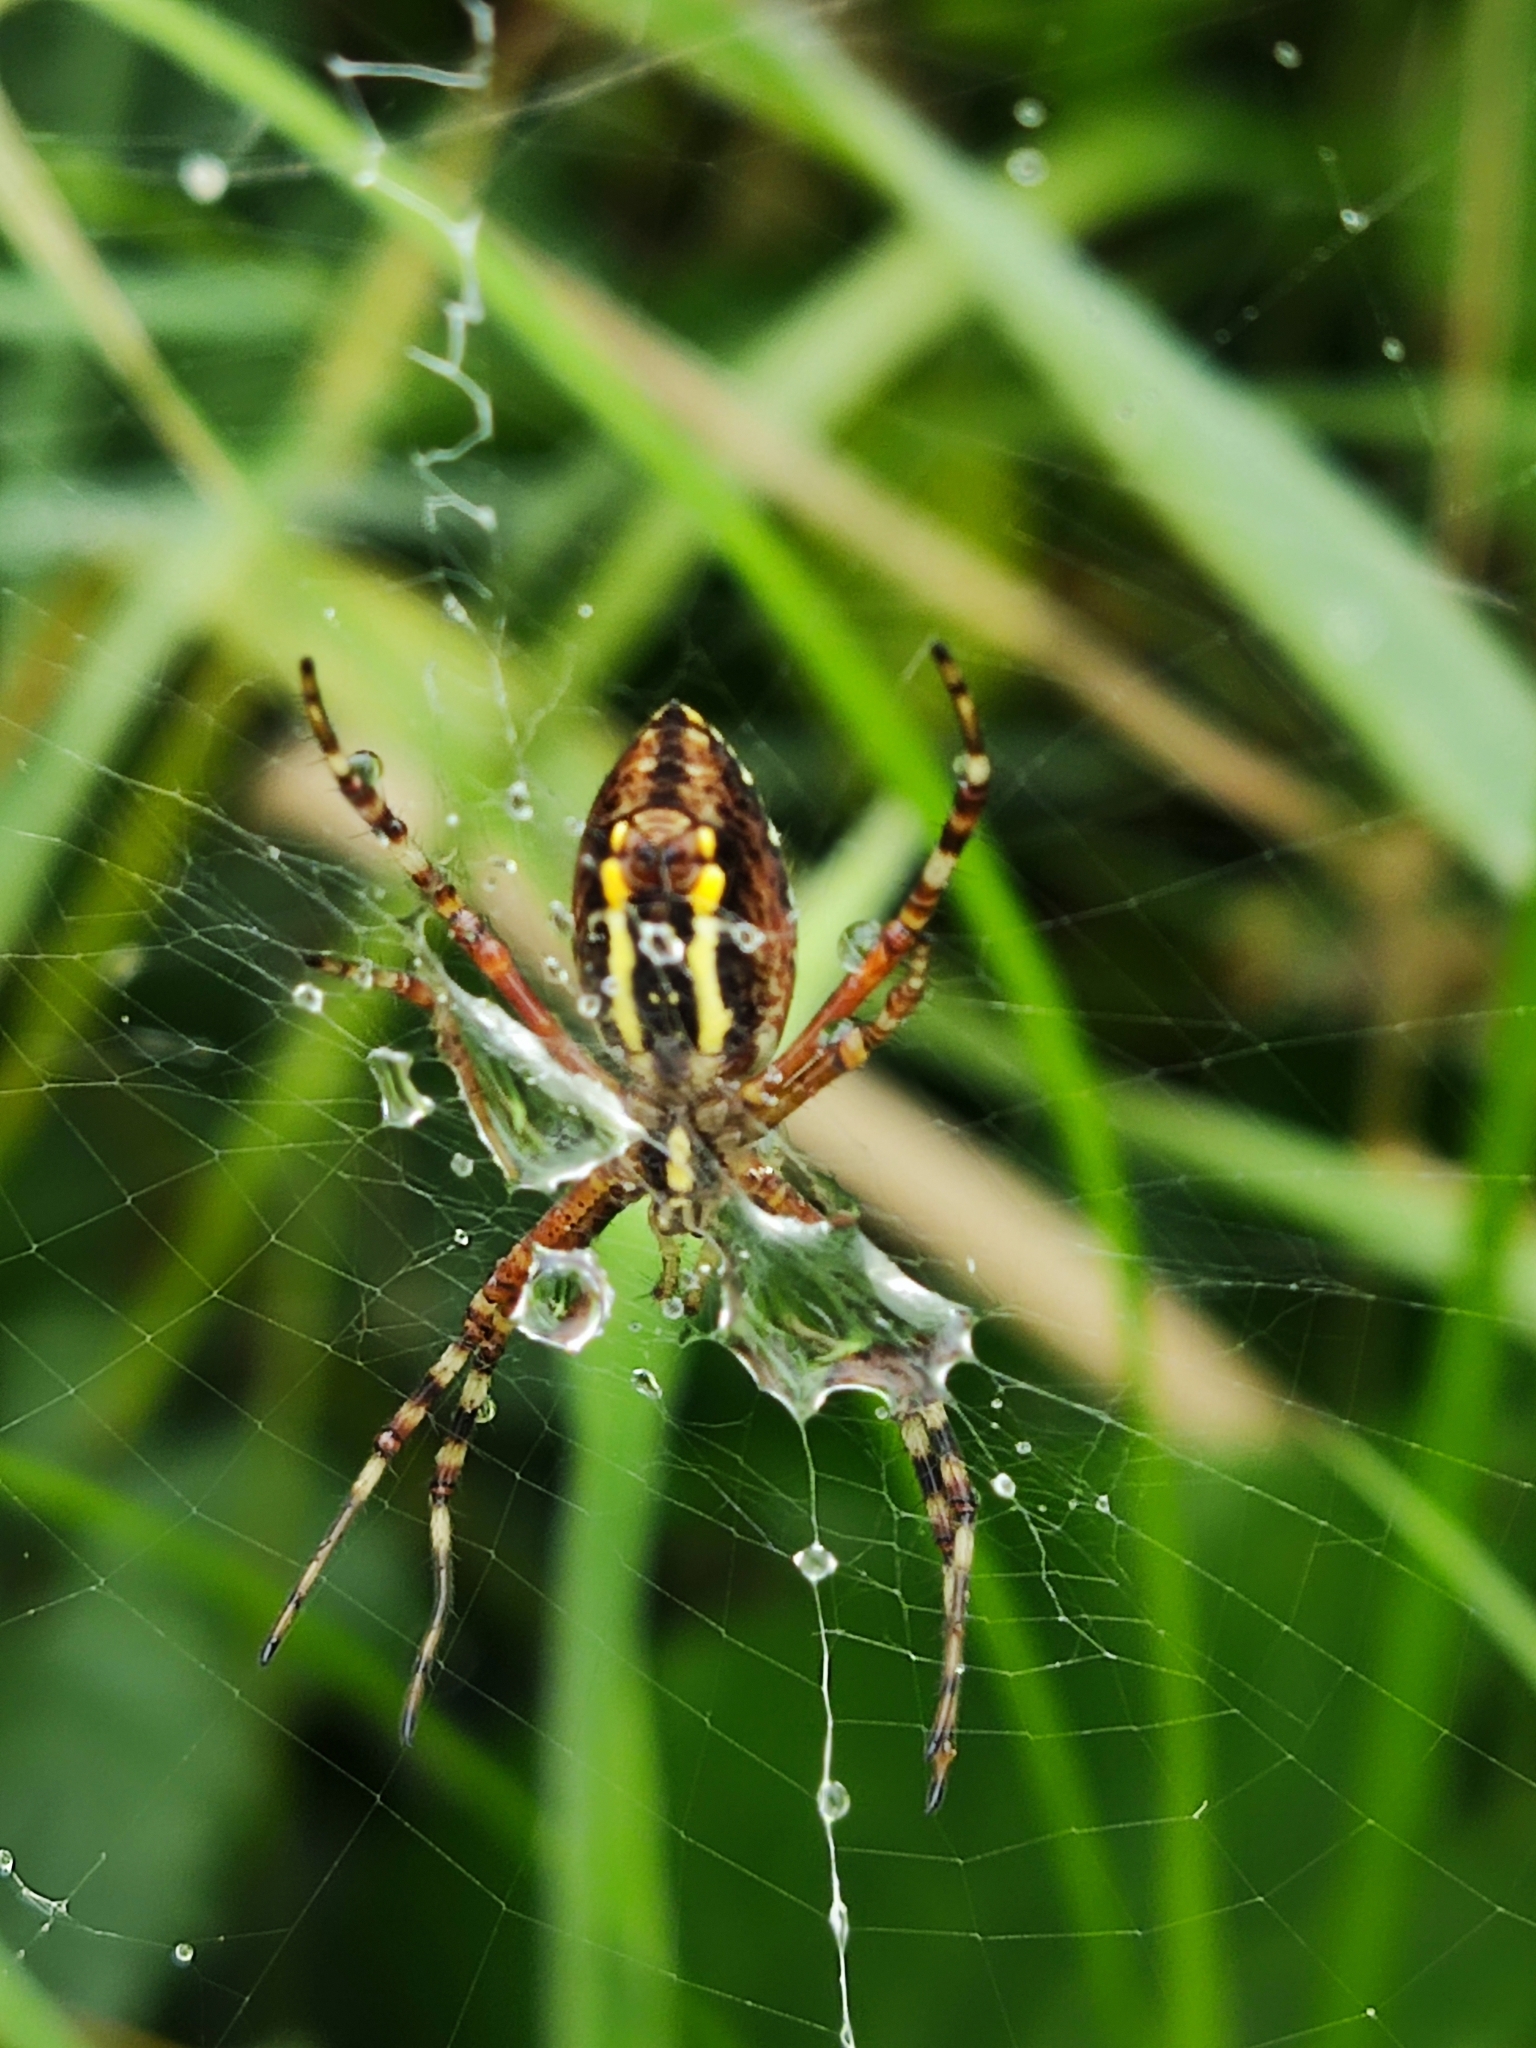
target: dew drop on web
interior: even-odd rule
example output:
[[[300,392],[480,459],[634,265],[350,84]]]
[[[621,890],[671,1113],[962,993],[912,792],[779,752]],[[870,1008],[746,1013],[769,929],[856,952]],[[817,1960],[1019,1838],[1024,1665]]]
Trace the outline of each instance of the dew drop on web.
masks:
[[[294,985],[291,991],[291,1000],[296,1007],[310,1014],[318,1014],[322,1011],[324,1003],[324,993],[315,985],[306,981],[302,981]]]
[[[1016,1495],[1016,1483],[1010,1474],[1000,1471],[991,1478],[991,1488],[995,1495],[1005,1500],[1012,1500]]]
[[[374,1047],[367,1055],[367,1064],[372,1072],[379,1093],[381,1121],[386,1126],[397,1128],[413,1128],[433,1112],[435,1101],[418,1088],[411,1074],[412,1056],[404,1050],[388,1047]]]
[[[589,1250],[563,1251],[540,1247],[535,1249],[530,1277],[510,1319],[524,1336],[570,1354],[578,1352],[602,1333],[614,1306],[614,1290],[596,1257]]]
[[[513,782],[508,788],[503,799],[503,805],[508,815],[517,823],[530,822],[534,816],[534,809],[527,783],[520,779]]]
[[[476,1162],[472,1157],[461,1152],[456,1152],[450,1160],[450,1170],[457,1178],[466,1179],[474,1174]]]
[[[230,170],[224,159],[212,152],[194,151],[182,156],[177,168],[177,180],[184,193],[198,205],[215,205],[226,196],[230,183]]]
[[[836,1823],[845,1817],[851,1808],[851,1797],[845,1785],[836,1780],[827,1779],[818,1787],[817,1798],[818,1812],[823,1821],[829,1824]]]
[[[189,1942],[183,1941],[176,1944],[171,1952],[171,1960],[179,1968],[189,1968],[195,1959],[195,1946]]]
[[[839,1565],[839,1559],[818,1540],[793,1555],[792,1561],[805,1579],[812,1584],[818,1584],[835,1573]]]
[[[630,1383],[634,1390],[649,1400],[660,1401],[663,1397],[663,1390],[655,1375],[646,1368],[640,1367],[632,1370],[630,1374]]]
[[[1027,189],[1039,186],[1049,175],[1049,161],[1044,152],[1033,146],[1012,151],[1006,160],[1005,168],[1008,176],[1015,185]]]

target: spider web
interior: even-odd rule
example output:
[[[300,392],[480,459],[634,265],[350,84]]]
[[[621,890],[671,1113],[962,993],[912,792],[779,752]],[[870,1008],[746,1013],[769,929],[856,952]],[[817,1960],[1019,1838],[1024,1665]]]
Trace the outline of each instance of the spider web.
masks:
[[[391,799],[567,1008],[569,864],[589,797],[637,720],[673,693],[698,704],[741,751],[795,858],[806,1000],[838,975],[840,933],[890,909],[938,820],[886,793],[753,606],[480,313],[481,204],[751,381],[833,284],[901,256],[859,192],[695,90],[692,59],[602,35],[591,10],[503,15],[443,8],[301,23],[301,47],[376,144],[375,186],[423,134],[456,202],[425,222],[454,245],[446,285],[272,132],[76,15],[20,13],[2,29],[0,72],[45,163],[219,437],[279,507],[284,552],[231,566],[190,518],[134,408],[72,343],[62,305],[16,270],[0,280],[7,383],[0,532],[8,639],[0,729],[17,922],[0,1018],[1,1392],[0,1934],[71,2010],[183,2040],[608,2038],[713,2044],[960,2037],[970,2042],[1518,2039],[1530,2023],[1532,1724],[1516,1639],[1437,1536],[1388,1534],[1383,1472],[1448,1502],[1517,1580],[1527,1577],[1528,1402],[1513,1371],[1477,1428],[1428,1406],[1457,1236],[1443,1166],[1466,1150],[1504,915],[1264,641],[1197,579],[978,322],[946,315],[881,356],[825,413],[840,452],[947,531],[1046,585],[1163,692],[1143,721],[963,641],[996,760],[989,839],[1059,966],[1096,1058],[1140,1242],[1115,1248],[1077,1191],[1012,964],[945,908],[933,998],[880,1064],[815,1104],[795,1136],[912,1272],[978,1308],[977,1363],[953,1374],[951,1414],[982,1503],[982,1556],[951,1799],[925,1821],[923,1747],[939,1653],[939,1566],[896,1432],[855,1395],[798,1429],[715,1344],[660,1313],[644,1216],[626,1216],[598,1246],[617,1300],[603,1337],[573,1354],[515,1341],[456,1503],[458,1591],[442,1674],[412,1753],[393,1727],[427,1601],[424,1455],[402,1459],[268,1672],[255,1652],[375,1432],[539,1203],[500,1184],[417,1017],[299,966],[316,946],[401,966],[422,941],[409,891],[360,835],[299,725],[291,670],[314,654],[346,745],[379,749]],[[1458,191],[1431,32],[1281,8],[1105,5],[1086,24],[936,5],[838,15],[850,48],[1066,220],[1196,343],[1325,431],[1417,518],[1438,464],[1425,255]],[[955,744],[922,654],[933,605],[873,579],[855,553],[817,559],[931,767]],[[1510,463],[1432,480],[1443,545],[1522,637],[1525,476]],[[1127,1391],[1126,1273],[1153,1291],[1145,1399]],[[1402,133],[1384,143],[1350,80],[1401,66]],[[369,1052],[409,1054],[412,1116],[382,1121]],[[1189,740],[1188,716],[1248,747],[1248,782]],[[1524,1264],[1494,1327],[1529,1338]]]

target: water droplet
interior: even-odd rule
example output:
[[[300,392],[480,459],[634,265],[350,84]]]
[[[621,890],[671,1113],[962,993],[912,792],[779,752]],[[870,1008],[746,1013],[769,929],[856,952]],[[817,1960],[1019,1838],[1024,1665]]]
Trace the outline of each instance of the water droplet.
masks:
[[[471,1239],[470,1232],[461,1226],[454,1229],[453,1236],[454,1243],[462,1248],[470,1245]]]
[[[824,1822],[833,1824],[845,1817],[851,1808],[851,1797],[845,1785],[838,1781],[827,1779],[822,1782],[817,1791],[817,1811]]]
[[[171,1953],[171,1958],[176,1967],[187,1968],[192,1964],[195,1958],[195,1949],[192,1943],[183,1941],[176,1944]]]
[[[1026,189],[1041,185],[1049,174],[1049,162],[1044,152],[1034,146],[1011,151],[1005,166],[1008,177],[1017,185]]]
[[[1033,1447],[1031,1442],[1027,1440],[1017,1440],[1014,1445],[1014,1450],[1017,1455],[1026,1457],[1032,1454]]]
[[[576,606],[577,617],[585,620],[594,617],[594,608],[592,603],[583,601]]]
[[[354,752],[348,759],[348,772],[366,787],[372,790],[380,781],[384,772],[384,765],[380,756],[372,750],[365,749]]]
[[[614,1305],[614,1290],[601,1266],[590,1250],[562,1251],[537,1246],[529,1279],[510,1319],[526,1337],[573,1355],[602,1333]]]
[[[450,811],[445,816],[444,822],[446,827],[450,829],[457,828],[461,822],[459,813]]]
[[[837,949],[839,964],[845,972],[852,972],[858,969],[879,939],[882,927],[877,920],[864,920],[848,926],[840,936]]]
[[[450,1161],[450,1170],[457,1178],[466,1179],[474,1174],[476,1163],[472,1157],[461,1152],[455,1152]]]
[[[324,996],[322,990],[313,984],[302,980],[291,989],[291,999],[295,1006],[311,1014],[318,1014],[323,1010]]]
[[[1036,130],[1043,126],[1048,116],[1048,110],[1038,98],[1026,97],[1015,102],[1012,110],[1013,118],[1018,125],[1028,130]]]
[[[411,1075],[412,1056],[404,1050],[388,1047],[376,1047],[367,1054],[367,1064],[372,1072],[379,1092],[382,1123],[390,1127],[413,1128],[431,1114],[436,1105],[434,1099],[426,1095],[418,1088]]]
[[[829,1577],[838,1569],[839,1559],[821,1544],[818,1540],[793,1555],[792,1561],[805,1579],[812,1584],[817,1584]]]
[[[1016,1483],[1010,1474],[1000,1471],[991,1478],[991,1488],[995,1495],[1005,1500],[1013,1500],[1016,1495]]]
[[[850,1924],[848,1910],[845,1903],[839,1897],[834,1902],[828,1914],[828,1922],[835,1940],[840,1948],[845,1946],[848,1940]]]
[[[656,967],[671,967],[681,965],[685,957],[685,947],[682,938],[670,923],[642,920],[639,927],[638,946],[642,955]]]
[[[211,152],[193,151],[183,156],[178,165],[177,178],[183,192],[198,205],[211,205],[218,203],[227,193],[230,182],[229,167],[221,157]]]
[[[14,1854],[8,1849],[0,1849],[0,1877],[10,1877],[14,1871]]]
[[[1279,66],[1288,70],[1297,70],[1303,61],[1301,52],[1293,43],[1283,40],[1277,40],[1272,47],[1272,57]]]
[[[1364,232],[1371,224],[1371,216],[1367,213],[1354,208],[1346,207],[1340,209],[1338,217],[1341,225],[1346,233],[1354,235]]]
[[[576,1007],[579,1015],[590,1021],[598,1018],[601,1013],[602,1003],[600,996],[593,993],[585,993],[577,998]]]
[[[569,938],[574,935],[575,927],[574,917],[568,906],[558,899],[554,899],[549,903],[548,912],[551,924],[562,937]]]
[[[509,786],[503,798],[503,806],[514,822],[530,822],[534,816],[534,809],[527,783],[520,778]]]
[[[474,1419],[476,1426],[482,1426],[494,1422],[497,1412],[496,1402],[492,1396],[487,1395],[482,1401],[479,1407],[474,1414]]]
[[[1004,1405],[1004,1401],[1002,1396],[995,1396],[990,1400],[989,1407],[994,1411],[1000,1411]]]
[[[1402,340],[1395,336],[1390,335],[1383,338],[1380,345],[1383,357],[1390,362],[1398,365],[1406,360],[1406,347]]]
[[[1106,1516],[1112,1513],[1110,1498],[1107,1494],[1102,1494],[1096,1497],[1094,1504],[1096,1510]]]
[[[660,1311],[663,1317],[673,1321],[682,1319],[685,1313],[685,1305],[681,1297],[674,1295],[662,1301],[660,1305]]]
[[[660,1383],[654,1374],[646,1368],[640,1367],[632,1370],[630,1374],[630,1384],[641,1396],[654,1401],[660,1401],[663,1397],[663,1390]]]

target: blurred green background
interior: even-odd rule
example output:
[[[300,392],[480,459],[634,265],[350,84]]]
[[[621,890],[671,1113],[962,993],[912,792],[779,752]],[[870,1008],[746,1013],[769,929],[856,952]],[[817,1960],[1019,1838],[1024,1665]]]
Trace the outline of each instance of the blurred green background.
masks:
[[[1536,2035],[1536,1535],[1530,1357],[1536,1330],[1536,700],[1533,696],[1532,9],[1516,0],[1230,6],[1203,0],[877,0],[829,11],[748,0],[504,0],[476,69],[472,10],[45,1],[0,7],[0,1181],[0,1939],[0,2042],[752,2044],[839,2039],[822,1778],[828,1658],[852,2034],[871,2043],[1512,2043]],[[995,754],[994,805],[942,917],[933,994],[880,1064],[807,1112],[795,1136],[924,1280],[978,1307],[977,1360],[953,1378],[955,1421],[984,1505],[961,1752],[941,1817],[921,1813],[939,1572],[896,1432],[855,1396],[798,1432],[718,1347],[661,1319],[643,1217],[603,1240],[619,1307],[578,1357],[514,1344],[459,1500],[459,1597],[443,1675],[409,1756],[394,1721],[427,1600],[424,1457],[405,1459],[268,1672],[255,1651],[370,1438],[537,1204],[495,1186],[419,1020],[353,988],[294,1003],[306,947],[406,961],[414,908],[338,799],[297,718],[296,660],[316,656],[345,745],[378,748],[392,797],[568,1004],[562,910],[578,821],[633,726],[674,693],[719,722],[751,766],[791,851],[802,907],[802,1000],[832,984],[841,931],[892,906],[942,815],[954,730],[922,650],[941,631],[967,664]],[[414,1130],[382,1128],[364,1053],[402,1046],[438,1109]],[[818,1531],[841,1565],[815,1597],[790,1560]],[[471,426],[479,389],[493,436],[426,472]]]

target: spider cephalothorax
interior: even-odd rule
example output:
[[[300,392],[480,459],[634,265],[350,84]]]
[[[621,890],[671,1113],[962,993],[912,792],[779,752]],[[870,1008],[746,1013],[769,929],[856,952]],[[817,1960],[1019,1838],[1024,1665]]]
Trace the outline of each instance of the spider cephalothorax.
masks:
[[[543,1268],[581,1254],[622,1208],[646,1198],[662,1252],[661,1295],[678,1293],[683,1240],[703,1242],[687,1306],[698,1307],[702,1271],[721,1278],[717,1331],[763,1386],[804,1419],[839,1387],[862,1386],[884,1394],[912,1460],[945,1570],[941,1692],[929,1741],[931,1811],[940,1801],[954,1750],[977,1505],[942,1404],[947,1370],[969,1351],[969,1316],[900,1273],[845,1217],[828,1217],[778,1171],[767,1140],[784,1118],[872,1051],[918,1004],[928,965],[927,925],[984,804],[990,770],[972,700],[946,649],[933,652],[960,723],[965,748],[955,799],[939,840],[898,914],[789,1047],[778,1051],[794,980],[796,922],[777,838],[747,771],[721,736],[688,706],[671,702],[646,723],[600,789],[581,838],[573,897],[576,957],[585,999],[620,1073],[592,1058],[526,983],[506,945],[419,848],[380,792],[377,757],[342,753],[308,661],[301,671],[308,720],[345,797],[402,864],[501,1003],[470,995],[424,958],[417,972],[382,971],[330,955],[307,956],[314,968],[390,990],[426,1011],[483,1141],[508,1179],[559,1192],[540,1220],[500,1260],[468,1306],[460,1332],[386,1426],[268,1638],[262,1661],[274,1654],[343,1534],[399,1451],[456,1381],[460,1397],[439,1444],[431,1493],[433,1608],[407,1691],[401,1735],[410,1740],[449,1615],[452,1584],[451,1501],[492,1374],[515,1327],[539,1334],[525,1313]],[[855,1012],[889,982],[883,1007],[863,1024]]]

